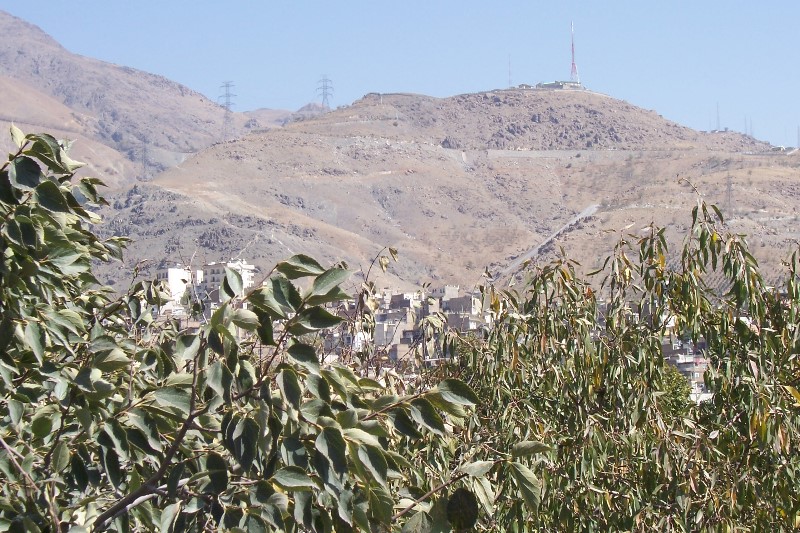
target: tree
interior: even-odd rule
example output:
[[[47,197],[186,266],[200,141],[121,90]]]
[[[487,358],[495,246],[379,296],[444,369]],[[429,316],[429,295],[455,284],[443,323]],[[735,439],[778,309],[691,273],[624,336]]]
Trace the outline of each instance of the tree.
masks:
[[[691,386],[689,381],[674,365],[665,365],[662,379],[662,390],[665,394],[661,400],[664,416],[672,419],[684,416],[688,413],[691,402]]]
[[[91,261],[119,258],[125,239],[100,240],[90,228],[100,220],[90,210],[102,203],[96,178],[71,182],[79,165],[67,157],[68,144],[47,135],[26,135],[11,127],[18,150],[0,170],[0,207],[3,262],[0,271],[0,396],[0,446],[0,526],[11,531],[104,529],[177,531],[193,529],[368,531],[389,528],[433,488],[404,450],[438,449],[477,399],[462,382],[451,378],[423,389],[402,382],[395,373],[369,379],[340,364],[321,366],[308,336],[342,321],[323,305],[349,296],[340,287],[350,273],[339,266],[325,268],[307,256],[296,256],[277,265],[264,285],[244,295],[240,275],[228,269],[223,287],[227,299],[199,331],[179,330],[176,323],[157,319],[149,310],[167,297],[156,283],[140,282],[119,298],[101,286],[91,274]],[[298,279],[309,279],[306,291],[295,284]],[[237,329],[250,333],[240,339]]]
[[[88,177],[72,183],[77,164],[67,156],[68,144],[46,135],[27,135],[11,128],[18,149],[0,169],[0,420],[0,527],[10,531],[81,530],[429,531],[639,530],[789,530],[799,527],[800,410],[800,294],[797,253],[789,260],[785,287],[766,287],[743,237],[721,232],[722,214],[700,201],[692,213],[692,225],[672,270],[663,229],[652,227],[645,236],[623,236],[593,283],[578,276],[574,263],[564,259],[525,271],[526,280],[514,287],[482,287],[493,325],[483,335],[461,336],[445,330],[440,316],[425,317],[426,339],[453,359],[413,380],[392,371],[376,375],[357,366],[320,364],[313,336],[343,322],[324,306],[344,298],[348,270],[299,255],[277,264],[261,286],[245,294],[239,274],[227,270],[223,290],[227,298],[206,324],[193,331],[153,316],[149,310],[167,297],[157,283],[137,282],[121,297],[102,287],[92,275],[91,262],[120,258],[124,238],[101,240],[93,233],[100,181]],[[676,411],[675,392],[660,346],[669,327],[705,343],[710,366],[704,380],[713,397],[705,403]],[[370,328],[374,287],[367,282],[358,297],[358,327]],[[703,282],[709,273],[726,279],[727,293],[718,295]]]
[[[789,261],[784,288],[767,288],[742,236],[721,233],[722,214],[700,201],[692,213],[692,225],[679,253],[679,269],[667,268],[669,253],[663,229],[652,227],[646,236],[624,236],[601,270],[599,287],[577,277],[573,263],[563,260],[529,270],[520,288],[484,287],[485,297],[495,323],[485,340],[467,342],[469,355],[441,372],[463,378],[479,396],[478,408],[465,428],[465,438],[449,457],[467,457],[487,481],[474,489],[486,511],[481,524],[488,530],[532,531],[539,530],[791,530],[800,526],[800,506],[796,481],[800,464],[799,381],[800,298],[796,252]],[[704,339],[710,364],[704,379],[713,399],[678,413],[669,385],[672,368],[664,361],[661,345],[669,327],[689,334],[695,342]],[[708,275],[722,275],[729,287],[724,295],[713,292],[703,280]]]

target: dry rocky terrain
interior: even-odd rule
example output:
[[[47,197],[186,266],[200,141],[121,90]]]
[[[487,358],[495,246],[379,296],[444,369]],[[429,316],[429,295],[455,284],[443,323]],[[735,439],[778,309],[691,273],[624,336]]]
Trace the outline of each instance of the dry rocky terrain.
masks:
[[[374,257],[388,245],[400,250],[400,260],[387,275],[371,273],[381,284],[413,288],[426,281],[474,286],[486,268],[500,274],[526,256],[543,263],[563,251],[589,269],[600,264],[622,234],[637,233],[650,223],[667,226],[672,245],[678,247],[697,197],[689,182],[727,214],[729,229],[747,234],[770,275],[778,277],[781,263],[797,240],[800,181],[798,153],[775,152],[768,144],[734,132],[702,133],[671,122],[652,111],[591,91],[520,88],[438,98],[409,94],[369,94],[352,104],[328,113],[313,104],[294,113],[266,110],[231,115],[236,140],[220,142],[225,109],[195,92],[161,77],[71,54],[34,26],[0,11],[0,123],[14,122],[27,131],[47,131],[76,140],[74,156],[90,163],[86,173],[107,180],[111,203],[101,233],[129,235],[132,240],[124,265],[102,266],[102,278],[123,289],[137,264],[142,275],[151,276],[158,265],[246,258],[266,273],[275,262],[293,253],[305,253],[330,262],[345,260],[351,268],[368,270]],[[140,163],[146,145],[148,173]]]

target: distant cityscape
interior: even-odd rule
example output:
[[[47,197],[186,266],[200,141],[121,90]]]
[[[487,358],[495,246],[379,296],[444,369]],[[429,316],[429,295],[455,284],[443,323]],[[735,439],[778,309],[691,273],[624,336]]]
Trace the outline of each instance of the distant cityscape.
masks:
[[[341,329],[326,331],[323,341],[322,357],[327,360],[336,359],[346,353],[359,353],[369,344],[375,347],[376,355],[390,364],[411,367],[418,365],[435,365],[446,355],[439,353],[428,353],[425,349],[423,318],[435,315],[443,316],[445,328],[464,334],[480,335],[492,325],[491,313],[484,304],[480,291],[465,291],[456,285],[444,285],[439,287],[409,292],[396,291],[388,287],[381,289],[376,296],[377,307],[374,311],[374,329],[370,336],[366,332]],[[245,291],[255,286],[256,266],[240,258],[226,262],[210,262],[196,269],[176,263],[156,270],[156,279],[164,285],[171,298],[157,309],[158,317],[186,320],[188,325],[209,318],[222,302],[221,288],[226,276],[226,268],[240,274]],[[710,398],[702,379],[709,362],[705,354],[705,342],[701,340],[696,343],[678,336],[668,322],[662,344],[662,351],[666,362],[675,366],[690,383],[692,400],[698,402]],[[357,312],[358,301],[351,300],[330,304],[330,310],[346,318],[353,318]],[[197,301],[203,304],[201,314],[196,314],[191,308]],[[604,312],[604,304],[600,302],[599,313]],[[247,302],[239,302],[240,306],[247,307]]]

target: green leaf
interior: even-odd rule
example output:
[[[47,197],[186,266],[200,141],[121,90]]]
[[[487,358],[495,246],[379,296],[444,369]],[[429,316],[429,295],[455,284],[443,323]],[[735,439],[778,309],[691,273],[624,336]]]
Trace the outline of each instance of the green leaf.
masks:
[[[311,393],[318,398],[328,403],[331,401],[330,388],[328,381],[319,375],[312,374],[307,377],[306,385]]]
[[[163,407],[173,407],[188,415],[190,408],[190,394],[186,390],[175,387],[164,387],[153,391],[152,395],[156,402]]]
[[[310,291],[309,296],[314,297],[323,297],[335,291],[341,284],[349,278],[350,272],[341,268],[332,268],[315,278]]]
[[[123,480],[123,472],[120,466],[119,458],[115,450],[112,448],[101,447],[101,453],[104,470],[113,486],[119,490]]]
[[[234,447],[233,451],[234,455],[244,471],[249,471],[257,453],[259,440],[261,436],[261,429],[258,423],[252,418],[242,418],[238,423],[232,435],[234,443]]]
[[[177,493],[179,484],[183,476],[186,464],[181,462],[176,464],[170,471],[167,480],[167,498],[171,499],[174,498]]]
[[[256,331],[262,344],[269,346],[270,345],[275,345],[273,331],[272,316],[265,312],[258,309],[255,310],[258,317],[259,323]]]
[[[36,186],[34,193],[34,200],[45,209],[52,212],[61,213],[67,213],[71,211],[65,198],[57,185],[51,181],[45,181]]]
[[[59,174],[69,174],[84,164],[74,161],[68,157],[67,153],[70,143],[63,143],[57,140],[51,135],[43,133],[41,134],[29,135],[25,137],[33,142],[31,146],[25,151],[25,154],[35,157],[47,165],[52,172]]]
[[[15,427],[19,425],[24,413],[24,405],[19,400],[9,399],[7,402],[9,415],[12,423]]]
[[[405,523],[400,533],[432,533],[433,521],[425,512],[419,511],[413,515],[409,521]]]
[[[422,437],[421,433],[419,432],[406,412],[403,408],[397,408],[390,412],[388,417],[391,422],[394,429],[400,433],[400,434],[413,439],[417,439]]]
[[[284,367],[279,373],[276,380],[282,396],[295,410],[299,410],[302,392],[296,373],[292,370]]]
[[[495,463],[494,461],[476,461],[461,466],[458,470],[461,472],[465,473],[472,477],[484,477],[491,469]]]
[[[315,448],[326,457],[336,473],[341,475],[347,472],[346,445],[345,441],[340,430],[332,427],[324,427],[318,435],[315,441]]]
[[[110,418],[105,421],[102,429],[98,436],[98,442],[102,445],[114,449],[123,461],[129,460],[129,445],[126,432],[115,418]]]
[[[259,319],[257,314],[252,311],[245,309],[236,309],[233,314],[231,320],[237,326],[247,331],[254,331],[259,325]]]
[[[371,473],[375,480],[383,486],[387,486],[387,480],[388,464],[384,455],[380,449],[376,447],[368,445],[362,445],[358,447],[357,457],[365,468]]]
[[[495,493],[488,479],[484,477],[478,477],[473,479],[473,490],[478,499],[481,503],[487,515],[492,516],[494,515],[494,511]]]
[[[16,188],[22,191],[29,191],[33,190],[45,179],[38,164],[34,160],[27,157],[17,157],[9,167],[8,174],[11,184]]]
[[[411,416],[417,423],[425,427],[434,433],[440,436],[444,436],[445,429],[443,420],[429,401],[423,398],[417,398],[412,400],[410,410]]]
[[[511,473],[516,482],[520,492],[527,505],[534,511],[538,509],[541,497],[541,483],[532,471],[526,466],[513,460],[510,464]]]
[[[446,400],[435,388],[425,394],[424,398],[430,402],[435,408],[440,410],[455,417],[461,418],[465,418],[468,416],[463,404],[455,403]]]
[[[446,400],[457,404],[471,406],[476,405],[479,401],[477,396],[464,382],[457,379],[446,379],[439,383],[437,388],[442,397]]]
[[[315,348],[307,344],[301,343],[295,343],[288,348],[287,353],[290,359],[307,369],[310,373],[317,375],[320,373],[320,367]]]
[[[374,519],[383,524],[389,524],[393,514],[393,500],[387,489],[379,485],[373,485],[368,488],[369,497],[370,513]]]
[[[184,334],[179,336],[175,342],[175,355],[182,360],[186,361],[194,359],[200,347],[201,340],[199,335],[194,335]]]
[[[69,445],[64,440],[60,440],[53,449],[52,460],[53,470],[56,472],[60,472],[66,469],[70,463],[70,456]]]
[[[273,276],[269,281],[268,285],[260,288],[251,292],[248,297],[248,301],[258,308],[275,318],[287,319],[290,316],[298,311],[302,304],[302,299],[298,290],[288,279],[282,276]]]
[[[285,261],[278,263],[275,268],[279,272],[290,279],[296,279],[309,276],[318,276],[326,271],[317,261],[310,257],[302,254],[298,254]]]
[[[49,411],[40,411],[32,417],[31,426],[31,431],[34,437],[42,439],[51,434],[55,424],[55,414]]]
[[[536,441],[522,441],[515,444],[512,449],[512,457],[517,458],[550,451],[551,447],[543,443]]]
[[[171,530],[180,512],[182,505],[181,501],[168,505],[161,511],[160,522],[160,531],[164,533],[169,533]]]
[[[93,366],[104,372],[113,372],[130,366],[131,361],[120,348],[116,348],[107,352],[97,354],[94,359]]]
[[[231,399],[231,389],[233,385],[233,376],[225,364],[217,360],[216,362],[209,366],[207,372],[207,385],[226,403],[230,403]]]
[[[225,276],[222,286],[223,291],[228,298],[233,298],[242,294],[243,290],[243,284],[241,275],[237,270],[226,267],[224,268]]]
[[[210,482],[209,488],[213,494],[219,494],[226,490],[228,486],[228,469],[227,464],[223,458],[218,454],[214,452],[209,452],[206,457],[206,470],[207,470]]]
[[[30,321],[25,324],[24,335],[26,345],[30,348],[39,363],[42,364],[44,359],[44,349],[45,339],[44,334],[39,326],[36,322]]]
[[[153,450],[162,451],[162,445],[158,431],[158,425],[154,419],[146,412],[140,409],[132,409],[127,412],[127,420],[130,425],[140,430],[145,436],[148,444]]]
[[[12,139],[17,148],[21,148],[25,141],[25,134],[16,126],[12,123],[10,127],[10,131]]]
[[[340,287],[336,287],[324,295],[308,297],[306,301],[307,305],[321,305],[333,302],[353,300],[353,296],[346,292]]]
[[[320,306],[316,306],[304,309],[295,317],[290,321],[289,332],[295,335],[301,335],[332,327],[343,321],[342,318],[332,314]]]
[[[271,481],[284,490],[297,491],[307,491],[316,490],[317,486],[311,478],[306,473],[303,469],[295,466],[288,466],[280,469],[272,476]]]

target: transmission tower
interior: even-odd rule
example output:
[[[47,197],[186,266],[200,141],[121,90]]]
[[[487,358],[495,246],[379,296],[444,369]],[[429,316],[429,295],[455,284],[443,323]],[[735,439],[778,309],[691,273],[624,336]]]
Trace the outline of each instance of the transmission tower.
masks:
[[[142,141],[141,162],[141,181],[149,181],[149,162],[148,145],[146,141]]]
[[[329,98],[334,92],[332,84],[332,80],[327,77],[327,75],[323,75],[322,79],[318,83],[320,84],[317,89],[318,93],[322,98],[322,106],[327,109],[330,109]]]
[[[726,178],[726,215],[729,219],[732,215],[732,189],[733,191],[732,182],[732,177],[729,173]]]
[[[571,49],[572,53],[571,74],[570,79],[572,83],[580,84],[580,82],[577,65],[575,59],[574,31],[574,23],[571,23]]]
[[[226,110],[223,119],[223,123],[222,140],[226,142],[231,134],[232,126],[232,109],[233,103],[232,99],[237,96],[230,91],[235,85],[230,81],[224,81],[220,89],[224,91],[218,98],[221,103],[220,105]]]

